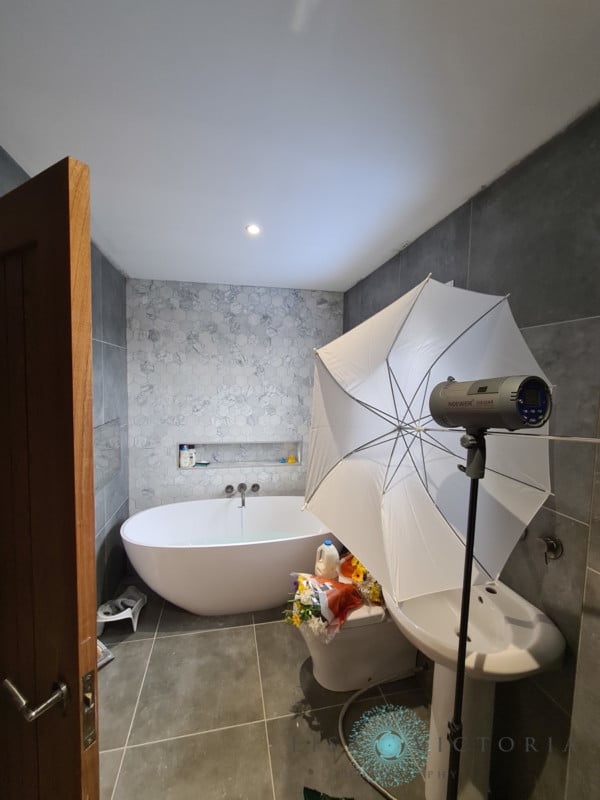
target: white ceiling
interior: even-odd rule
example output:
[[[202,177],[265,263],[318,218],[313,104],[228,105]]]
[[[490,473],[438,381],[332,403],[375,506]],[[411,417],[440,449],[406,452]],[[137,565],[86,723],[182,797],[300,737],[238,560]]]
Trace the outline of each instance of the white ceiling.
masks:
[[[32,175],[68,154],[91,165],[93,238],[129,276],[344,291],[600,99],[600,2],[594,0],[0,0],[0,144]],[[248,222],[259,222],[265,232],[253,240],[243,230]]]

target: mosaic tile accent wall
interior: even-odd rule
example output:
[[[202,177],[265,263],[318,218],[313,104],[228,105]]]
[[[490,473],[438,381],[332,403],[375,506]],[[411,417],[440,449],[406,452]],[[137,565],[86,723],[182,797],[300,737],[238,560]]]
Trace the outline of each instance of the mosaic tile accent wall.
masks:
[[[260,494],[304,494],[307,464],[285,465],[212,466],[185,470],[178,469],[178,443],[216,443],[303,442],[302,453],[307,454],[313,379],[313,348],[322,346],[342,334],[342,293],[141,280],[127,281],[130,502],[131,512],[165,503],[225,496],[224,488],[227,484],[260,483]]]

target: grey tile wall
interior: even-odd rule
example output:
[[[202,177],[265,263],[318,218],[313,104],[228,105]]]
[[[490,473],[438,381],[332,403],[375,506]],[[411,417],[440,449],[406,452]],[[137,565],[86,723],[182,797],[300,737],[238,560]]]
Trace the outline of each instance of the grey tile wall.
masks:
[[[600,738],[600,683],[598,679],[598,666],[600,662],[600,573],[588,568],[586,587],[575,694],[571,730],[571,756],[568,767],[567,794],[568,800],[579,798],[590,798],[600,796],[600,771],[598,767],[598,742]]]
[[[262,494],[303,494],[306,474],[304,463],[294,467],[257,465],[249,467],[177,469],[177,447],[179,443],[240,443],[305,441],[309,432],[313,370],[313,349],[340,335],[342,327],[342,295],[338,293],[157,281],[129,280],[127,285],[129,414],[130,420],[130,489],[132,511],[169,502],[222,496],[226,484],[259,482]]]
[[[126,331],[126,281],[122,273],[92,243],[92,321],[94,416],[94,438],[97,451],[95,455],[97,587],[99,603],[111,598],[114,594],[125,570],[125,557],[119,533],[120,524],[127,518],[129,510],[127,364]]]
[[[550,433],[567,436],[599,436],[600,382],[600,105],[353,287],[344,296],[344,330],[348,330],[411,288],[431,272],[434,278],[484,293],[509,294],[512,311],[534,355],[554,385],[555,406]],[[564,730],[570,721],[573,747],[564,752],[493,759],[492,783],[499,797],[511,796],[512,800],[593,796],[600,785],[600,763],[592,754],[598,738],[597,707],[584,701],[597,668],[600,559],[600,502],[598,446],[580,444],[551,443],[551,471],[554,494],[531,524],[528,537],[515,548],[501,578],[545,611],[559,625],[569,645],[564,668],[527,682],[528,689],[516,684],[503,685],[497,705],[497,734],[506,729],[515,737],[526,735],[533,721],[536,730]],[[546,567],[537,538],[548,533],[560,537],[565,547],[564,557]]]
[[[29,176],[11,156],[0,146],[0,196],[4,195],[28,180]]]

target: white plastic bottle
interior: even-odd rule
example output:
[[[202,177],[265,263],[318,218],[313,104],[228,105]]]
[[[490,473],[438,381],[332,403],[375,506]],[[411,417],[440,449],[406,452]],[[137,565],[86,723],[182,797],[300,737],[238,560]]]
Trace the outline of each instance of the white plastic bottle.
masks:
[[[316,555],[315,572],[315,576],[327,579],[337,579],[338,575],[339,558],[339,554],[337,549],[331,540],[327,539],[319,547]]]
[[[182,443],[179,447],[179,467],[184,469],[189,468],[194,466],[195,460],[195,449],[193,455],[190,451],[188,445]]]

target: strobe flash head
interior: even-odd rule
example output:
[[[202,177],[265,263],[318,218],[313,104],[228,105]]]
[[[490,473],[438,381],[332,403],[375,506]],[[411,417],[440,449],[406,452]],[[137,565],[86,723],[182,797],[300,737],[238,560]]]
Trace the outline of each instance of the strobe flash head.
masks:
[[[447,428],[464,427],[467,431],[494,428],[513,430],[523,428],[538,428],[545,424],[550,415],[552,405],[550,389],[544,380],[534,376],[509,376],[471,381],[458,382],[451,378],[435,386],[431,393],[429,402],[431,415],[437,424]]]

